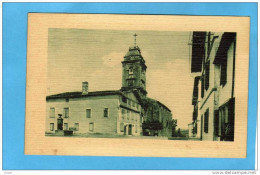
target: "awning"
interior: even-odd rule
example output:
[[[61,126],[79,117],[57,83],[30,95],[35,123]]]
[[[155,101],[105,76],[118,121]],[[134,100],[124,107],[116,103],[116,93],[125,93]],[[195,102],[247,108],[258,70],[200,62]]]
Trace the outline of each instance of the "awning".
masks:
[[[223,59],[227,59],[227,51],[231,44],[233,42],[236,37],[236,33],[232,32],[225,32],[222,36],[219,46],[219,47],[217,51],[215,59],[213,63],[216,64],[221,64],[221,62],[226,61]]]

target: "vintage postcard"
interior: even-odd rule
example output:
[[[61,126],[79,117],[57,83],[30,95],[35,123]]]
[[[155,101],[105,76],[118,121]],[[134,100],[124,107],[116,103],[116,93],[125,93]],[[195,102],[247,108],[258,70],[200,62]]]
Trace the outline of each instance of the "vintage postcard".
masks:
[[[40,155],[119,156],[166,157],[199,157],[246,158],[249,51],[249,17],[193,16],[157,15],[65,14],[28,13],[28,27],[26,111],[25,154]]]

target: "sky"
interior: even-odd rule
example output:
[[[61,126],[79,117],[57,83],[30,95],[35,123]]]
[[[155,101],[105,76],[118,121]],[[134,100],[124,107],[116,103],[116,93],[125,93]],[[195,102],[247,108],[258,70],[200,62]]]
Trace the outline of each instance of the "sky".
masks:
[[[65,92],[81,91],[82,87],[82,82],[89,81],[89,91],[116,90],[120,90],[122,83],[122,61],[130,46],[134,46],[134,39],[133,34],[137,32],[137,44],[141,50],[141,53],[146,62],[147,67],[146,76],[146,84],[147,96],[155,99],[166,105],[172,112],[173,118],[178,120],[178,128],[187,129],[192,120],[192,114],[193,108],[192,104],[193,78],[190,71],[190,57],[191,49],[188,43],[190,42],[191,32],[161,31],[137,31],[115,30],[98,30],[76,29],[54,29],[50,28],[48,34],[48,40],[47,95]]]

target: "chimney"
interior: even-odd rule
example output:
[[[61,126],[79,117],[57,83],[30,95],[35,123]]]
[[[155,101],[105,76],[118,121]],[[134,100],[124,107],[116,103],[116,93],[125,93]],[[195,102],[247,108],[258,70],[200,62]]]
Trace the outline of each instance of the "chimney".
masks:
[[[84,95],[88,94],[88,82],[82,82],[82,94]]]

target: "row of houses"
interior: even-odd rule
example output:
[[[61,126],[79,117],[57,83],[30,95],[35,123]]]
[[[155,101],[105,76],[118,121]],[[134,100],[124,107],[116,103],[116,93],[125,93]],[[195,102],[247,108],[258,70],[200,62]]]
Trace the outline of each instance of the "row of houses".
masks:
[[[76,134],[98,134],[121,135],[130,135],[134,136],[145,135],[152,136],[156,135],[169,137],[172,136],[172,115],[171,110],[162,103],[154,99],[147,97],[146,84],[146,71],[147,67],[144,59],[141,54],[141,49],[137,46],[130,47],[122,62],[122,86],[120,90],[108,91],[101,91],[89,92],[88,89],[89,85],[88,82],[82,82],[82,91],[76,92],[68,92],[51,95],[46,97],[46,123],[45,132],[46,134],[67,131],[72,131]]]
[[[193,94],[192,101],[193,108],[192,121],[189,125],[189,137],[212,141],[234,141],[235,115],[235,75],[236,41],[236,33],[226,32],[222,33],[212,32],[193,32],[192,41],[191,69],[191,73],[194,78]]]

